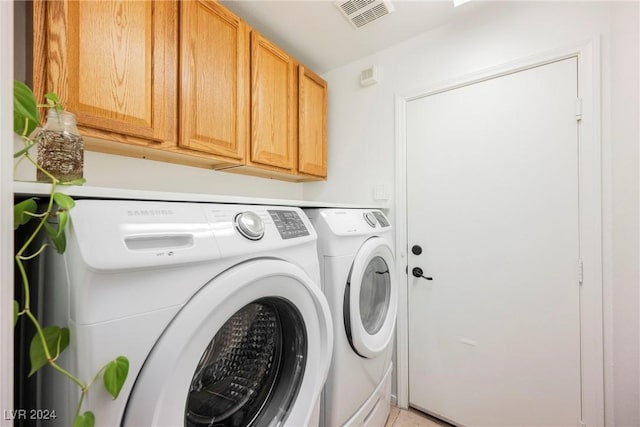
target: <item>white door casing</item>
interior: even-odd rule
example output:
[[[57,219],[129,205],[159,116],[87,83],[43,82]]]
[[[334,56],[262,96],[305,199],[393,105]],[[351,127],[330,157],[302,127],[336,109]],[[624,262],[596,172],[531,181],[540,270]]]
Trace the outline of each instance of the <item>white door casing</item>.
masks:
[[[573,57],[578,61],[578,94],[582,101],[582,111],[576,111],[579,121],[579,146],[578,155],[580,167],[579,173],[580,235],[579,252],[584,264],[583,283],[579,290],[580,332],[583,412],[581,418],[588,424],[602,424],[604,420],[603,402],[602,301],[601,256],[600,144],[599,137],[599,106],[594,95],[599,93],[598,74],[598,43],[588,43],[574,48],[563,49],[523,60],[464,77],[401,97],[396,97],[397,143],[397,225],[397,248],[398,272],[403,284],[407,284],[407,277],[404,273],[408,260],[407,230],[405,223],[407,216],[407,182],[403,172],[407,166],[407,153],[406,114],[407,104],[413,100],[477,83]],[[400,314],[398,321],[398,404],[402,406],[408,405],[408,318]],[[407,286],[401,286],[400,305],[407,307]],[[434,276],[434,287],[437,280]]]

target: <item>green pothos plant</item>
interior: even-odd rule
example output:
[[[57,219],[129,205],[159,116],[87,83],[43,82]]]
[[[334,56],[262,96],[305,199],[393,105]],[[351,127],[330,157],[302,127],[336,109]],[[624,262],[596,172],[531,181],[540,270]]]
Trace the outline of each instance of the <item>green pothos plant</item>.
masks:
[[[47,365],[66,377],[80,388],[81,393],[74,419],[74,427],[89,427],[95,425],[95,415],[90,411],[82,412],[83,401],[91,385],[102,376],[104,388],[116,399],[125,382],[129,368],[129,361],[125,356],[119,356],[102,367],[87,383],[58,364],[58,358],[70,343],[70,332],[67,327],[55,325],[43,326],[31,308],[31,289],[25,263],[39,256],[48,247],[52,246],[61,255],[66,249],[65,229],[69,218],[69,212],[74,206],[76,202],[69,196],[56,190],[59,185],[80,185],[84,183],[84,179],[62,182],[38,164],[30,154],[30,149],[38,142],[32,135],[40,122],[39,107],[63,109],[56,94],[50,93],[45,95],[46,104],[38,105],[31,89],[20,81],[14,81],[14,130],[21,138],[24,146],[13,155],[18,161],[27,160],[46,175],[51,180],[51,192],[43,208],[35,198],[29,198],[14,205],[14,230],[29,223],[32,230],[21,247],[16,249],[15,260],[23,289],[23,301],[14,301],[14,328],[20,318],[26,318],[33,326],[36,332],[31,340],[29,349],[30,367],[29,377]],[[43,244],[38,237],[40,233],[47,233]],[[52,217],[58,225],[53,225]]]

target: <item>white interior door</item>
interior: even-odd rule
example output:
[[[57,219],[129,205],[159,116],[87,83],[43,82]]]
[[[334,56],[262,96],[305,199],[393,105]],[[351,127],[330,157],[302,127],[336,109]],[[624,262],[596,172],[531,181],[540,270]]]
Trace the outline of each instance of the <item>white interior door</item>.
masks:
[[[454,89],[407,102],[407,178],[408,246],[421,245],[421,255],[409,254],[409,404],[460,424],[472,426],[577,425],[581,412],[579,272],[578,128],[576,114],[577,86],[577,59],[571,58]],[[421,267],[429,280],[411,276],[413,267]]]

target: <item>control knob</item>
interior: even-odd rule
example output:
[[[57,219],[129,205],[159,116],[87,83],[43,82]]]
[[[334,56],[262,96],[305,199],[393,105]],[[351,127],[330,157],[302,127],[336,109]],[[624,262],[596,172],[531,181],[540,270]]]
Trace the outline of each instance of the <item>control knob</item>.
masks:
[[[235,227],[241,235],[250,240],[259,240],[264,236],[265,226],[261,217],[253,211],[246,211],[236,215],[234,221]]]
[[[372,212],[367,212],[363,214],[365,221],[373,228],[377,227],[376,226],[376,221],[375,217]]]

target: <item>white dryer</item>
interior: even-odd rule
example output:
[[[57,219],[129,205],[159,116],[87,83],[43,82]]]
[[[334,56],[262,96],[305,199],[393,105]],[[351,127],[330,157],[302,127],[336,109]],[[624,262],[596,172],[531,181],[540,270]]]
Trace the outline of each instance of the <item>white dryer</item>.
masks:
[[[51,281],[45,296],[53,310],[46,312],[46,324],[69,324],[72,339],[62,364],[87,381],[107,362],[122,354],[130,360],[128,380],[116,401],[97,382],[90,390],[82,408],[95,412],[96,425],[123,426],[303,426],[317,424],[319,397],[329,368],[333,341],[329,307],[320,289],[315,230],[299,208],[134,201],[80,200],[70,213],[71,223],[65,256],[48,256],[46,270]],[[58,417],[52,425],[71,426],[79,395],[79,388],[53,370],[46,369],[41,406],[56,410]]]
[[[330,427],[343,426],[384,426],[390,409],[392,358],[392,346],[397,311],[398,285],[396,277],[392,239],[392,227],[383,213],[377,210],[343,209],[307,209],[306,212],[318,233],[318,247],[323,289],[332,313],[334,332],[334,356],[323,394],[323,408],[321,414],[321,424]]]

